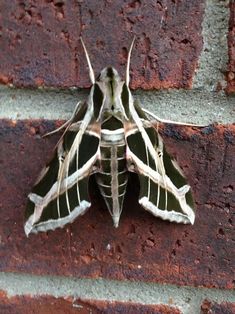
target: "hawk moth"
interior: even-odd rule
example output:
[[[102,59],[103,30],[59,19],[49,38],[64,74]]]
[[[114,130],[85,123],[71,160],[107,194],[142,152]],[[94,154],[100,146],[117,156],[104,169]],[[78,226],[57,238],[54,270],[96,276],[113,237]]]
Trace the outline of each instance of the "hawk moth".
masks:
[[[54,158],[42,171],[32,191],[28,196],[29,200],[26,212],[26,222],[24,227],[26,235],[40,231],[54,230],[56,228],[72,222],[79,216],[84,214],[91,204],[88,192],[89,176],[94,175],[96,179],[100,192],[112,217],[114,226],[118,227],[130,171],[137,173],[140,183],[139,202],[143,208],[155,216],[176,223],[193,224],[195,219],[193,200],[190,188],[182,171],[175,160],[167,153],[162,138],[150,118],[151,117],[157,121],[171,123],[177,122],[160,119],[147,110],[142,109],[133,97],[129,87],[129,77],[130,57],[134,39],[132,43],[128,54],[125,81],[121,79],[117,71],[112,67],[105,67],[96,79],[85,45],[81,38],[89,69],[90,78],[92,85],[87,101],[77,105],[71,118],[62,127],[50,133],[52,134],[65,127],[63,135],[57,144]]]

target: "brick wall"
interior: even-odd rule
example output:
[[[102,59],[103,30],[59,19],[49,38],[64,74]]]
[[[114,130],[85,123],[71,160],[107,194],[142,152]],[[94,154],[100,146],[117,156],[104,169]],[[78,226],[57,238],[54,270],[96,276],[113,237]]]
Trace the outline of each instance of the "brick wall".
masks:
[[[235,207],[235,117],[234,78],[235,68],[234,1],[177,1],[164,0],[160,1],[55,1],[13,1],[0,2],[0,107],[0,208],[1,212],[0,235],[0,313],[9,313],[191,313],[235,313],[235,299],[234,293],[235,239],[233,215]],[[175,225],[155,218],[139,207],[137,200],[138,189],[133,178],[129,187],[119,229],[114,229],[109,215],[91,179],[90,185],[92,206],[86,214],[64,229],[26,237],[23,231],[24,211],[28,195],[40,170],[49,159],[60,134],[44,139],[41,135],[55,128],[70,116],[77,101],[86,98],[90,84],[83,50],[79,41],[80,34],[85,41],[96,73],[110,63],[124,75],[128,47],[135,34],[137,38],[131,61],[131,85],[135,97],[141,101],[142,105],[163,118],[209,125],[203,129],[168,125],[161,125],[161,134],[170,153],[175,156],[183,168],[192,187],[197,207],[195,226]]]

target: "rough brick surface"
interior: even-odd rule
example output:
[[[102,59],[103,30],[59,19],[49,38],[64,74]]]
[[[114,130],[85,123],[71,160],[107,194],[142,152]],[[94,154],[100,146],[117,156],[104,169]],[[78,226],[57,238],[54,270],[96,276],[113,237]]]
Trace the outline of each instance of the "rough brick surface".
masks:
[[[118,313],[129,314],[180,314],[181,312],[180,310],[175,307],[173,307],[165,305],[145,305],[136,303],[126,302],[114,302],[96,301],[90,300],[88,301],[80,301],[80,303],[85,305],[86,306],[92,307],[93,312],[91,313],[108,314],[114,314]]]
[[[235,303],[232,303],[224,302],[220,304],[214,302],[208,301],[210,300],[205,300],[202,305],[201,308],[201,314],[234,314],[235,312]]]
[[[128,47],[129,47],[134,35],[138,36],[132,58],[132,87],[148,89],[155,88],[182,87],[190,87],[202,45],[201,25],[205,0],[177,1],[166,0],[154,1],[143,1],[135,0],[123,1],[119,0],[111,1],[49,1],[37,1],[29,0],[21,1],[0,1],[0,45],[1,49],[0,60],[0,83],[11,83],[17,86],[44,86],[63,87],[73,86],[86,87],[90,85],[85,59],[79,40],[80,34],[84,38],[92,59],[96,73],[108,65],[113,65],[124,75]]]
[[[162,305],[145,305],[136,303],[124,302],[95,301],[93,300],[76,300],[73,298],[57,298],[50,296],[40,296],[36,297],[30,296],[25,296],[7,297],[4,292],[0,292],[0,312],[6,314],[11,314],[15,313],[20,314],[30,313],[43,314],[55,314],[53,313],[62,314],[113,314],[117,313],[130,314],[180,314],[181,312],[174,307]]]
[[[71,299],[56,298],[48,296],[36,297],[24,296],[8,297],[4,292],[0,292],[0,313],[9,314],[15,314],[13,313],[22,314],[28,313],[45,314],[55,314],[53,313],[62,314],[88,314],[93,313],[87,305],[86,307],[76,302],[74,307]]]
[[[115,229],[112,225],[111,218],[92,179],[90,185],[92,205],[88,212],[66,228],[26,237],[23,230],[23,219],[27,196],[42,167],[51,155],[53,147],[57,140],[57,136],[41,139],[40,135],[56,127],[52,121],[8,121],[0,120],[0,209],[1,213],[0,232],[1,237],[0,254],[0,271],[13,271],[40,274],[50,274],[137,280],[171,283],[175,284],[227,288],[233,288],[235,251],[234,246],[234,225],[232,214],[235,208],[234,190],[235,186],[235,125],[225,126],[211,126],[201,129],[186,127],[167,126],[161,131],[168,150],[176,157],[183,168],[193,189],[197,208],[195,226],[174,224],[155,218],[140,207],[137,201],[138,189],[136,177],[132,177],[119,228]]]
[[[235,93],[235,2],[232,0],[230,0],[230,13],[229,28],[228,39],[229,59],[228,72],[227,77],[228,81],[227,92],[230,93]]]

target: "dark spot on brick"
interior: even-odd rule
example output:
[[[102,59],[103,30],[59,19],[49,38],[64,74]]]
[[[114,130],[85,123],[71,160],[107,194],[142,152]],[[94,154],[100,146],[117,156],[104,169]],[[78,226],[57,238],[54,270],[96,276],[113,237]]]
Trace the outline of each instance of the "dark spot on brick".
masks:
[[[199,142],[197,141],[201,138],[200,137],[198,134],[192,134],[190,138],[193,142]]]
[[[65,4],[65,0],[53,0],[55,6],[59,6],[60,7],[64,5]]]
[[[125,60],[127,59],[128,53],[128,49],[125,47],[123,47],[122,50],[122,55]]]
[[[204,127],[201,131],[202,134],[209,135],[214,133],[215,129],[216,128],[212,125],[207,126],[209,127]]]
[[[231,144],[235,144],[235,137],[233,133],[229,130],[225,130],[224,134],[224,138],[227,143]]]
[[[184,45],[191,44],[190,40],[188,39],[184,39],[180,42],[183,43]]]
[[[151,247],[152,247],[156,244],[155,243],[154,239],[150,238],[149,238],[147,239],[146,240],[146,246]]]
[[[231,185],[227,185],[229,186],[224,186],[223,188],[223,192],[228,193],[228,194],[233,192],[233,186]]]
[[[116,252],[121,254],[122,252],[121,246],[119,245],[117,245],[116,248]]]
[[[43,26],[42,15],[39,13],[38,13],[35,19],[37,24],[41,26]]]
[[[161,1],[157,1],[157,5],[160,10],[164,9],[163,8],[163,5]]]
[[[96,47],[101,49],[105,49],[106,46],[104,41],[102,40],[97,40],[96,43]]]
[[[179,248],[181,246],[181,242],[182,241],[178,240],[177,239],[176,244]]]
[[[221,228],[220,227],[218,231],[219,235],[224,236],[225,234],[223,229]]]
[[[133,224],[132,223],[129,229],[128,234],[129,235],[137,233],[136,232],[136,226]]]
[[[166,127],[164,129],[164,134],[169,137],[179,140],[182,140],[183,138],[183,137],[179,130],[174,125],[166,124]]]
[[[224,211],[227,213],[231,212],[230,211],[230,204],[228,203],[226,203],[224,207]]]

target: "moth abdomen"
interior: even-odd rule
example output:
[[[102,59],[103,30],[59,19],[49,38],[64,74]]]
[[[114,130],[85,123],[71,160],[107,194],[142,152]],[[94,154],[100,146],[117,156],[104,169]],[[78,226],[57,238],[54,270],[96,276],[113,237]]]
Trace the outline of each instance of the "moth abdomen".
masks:
[[[112,140],[113,138],[110,134],[110,141],[108,141],[107,134],[104,136],[106,140],[102,142],[102,136],[101,138],[100,153],[101,151],[100,171],[95,175],[101,194],[104,199],[108,209],[113,219],[115,227],[119,226],[118,225],[122,209],[128,180],[128,173],[125,154],[126,150],[126,145],[123,132],[123,137],[120,133],[120,137],[117,142]]]

